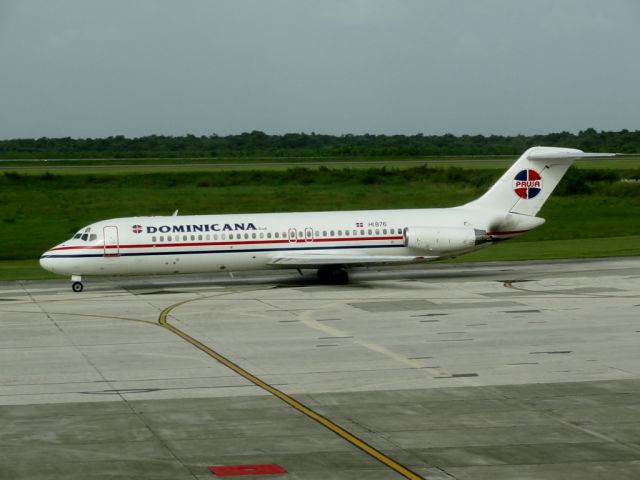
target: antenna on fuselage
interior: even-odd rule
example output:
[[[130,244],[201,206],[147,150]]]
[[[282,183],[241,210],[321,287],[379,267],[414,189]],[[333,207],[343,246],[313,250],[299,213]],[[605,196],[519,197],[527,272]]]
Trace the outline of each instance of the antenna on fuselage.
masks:
[[[178,216],[179,209],[178,211],[178,209],[171,215],[174,216]]]

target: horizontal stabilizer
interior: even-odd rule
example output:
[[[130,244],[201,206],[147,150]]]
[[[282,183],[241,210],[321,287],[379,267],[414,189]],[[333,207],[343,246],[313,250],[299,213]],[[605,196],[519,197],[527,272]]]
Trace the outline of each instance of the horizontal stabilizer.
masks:
[[[392,265],[418,263],[439,258],[436,256],[389,256],[334,254],[289,254],[287,255],[277,255],[267,262],[269,265],[280,266],[284,268],[318,268],[324,266],[339,266],[348,267],[361,266]]]
[[[573,160],[589,158],[600,158],[617,156],[617,154],[613,153],[600,153],[582,152],[578,150],[570,151],[560,151],[556,150],[550,151],[544,151],[536,150],[527,156],[528,160],[533,161],[567,160]]]

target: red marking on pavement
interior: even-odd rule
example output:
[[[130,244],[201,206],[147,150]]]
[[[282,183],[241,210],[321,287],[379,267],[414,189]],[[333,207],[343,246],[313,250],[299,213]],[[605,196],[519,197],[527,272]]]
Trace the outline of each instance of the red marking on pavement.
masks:
[[[220,466],[209,466],[208,468],[214,475],[222,477],[227,476],[267,475],[270,474],[284,474],[289,473],[277,464],[263,464],[261,465],[242,465]]]

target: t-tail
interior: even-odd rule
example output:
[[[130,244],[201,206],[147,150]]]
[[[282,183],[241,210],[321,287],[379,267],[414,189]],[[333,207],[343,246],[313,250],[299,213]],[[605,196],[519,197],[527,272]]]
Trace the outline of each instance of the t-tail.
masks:
[[[574,160],[579,159],[616,156],[612,153],[586,153],[577,149],[550,147],[532,147],[523,153],[520,157],[488,191],[479,198],[463,206],[462,209],[477,211],[484,217],[489,219],[487,223],[487,232],[493,239],[506,238],[527,231],[544,223],[544,219],[535,216],[536,215],[564,176]]]

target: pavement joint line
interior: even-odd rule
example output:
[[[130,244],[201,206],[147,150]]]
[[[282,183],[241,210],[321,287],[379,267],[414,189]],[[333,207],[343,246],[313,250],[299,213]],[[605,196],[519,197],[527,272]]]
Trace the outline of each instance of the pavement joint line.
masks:
[[[503,281],[503,286],[510,289],[532,294],[547,295],[562,295],[559,298],[567,297],[582,298],[631,298],[630,296],[614,295],[591,293],[585,293],[573,290],[560,291],[544,290],[533,290],[513,285],[514,283],[531,282],[535,280],[511,280],[509,281]],[[504,312],[507,313],[516,313],[514,312]]]
[[[162,326],[249,381],[286,403],[290,406],[323,426],[397,473],[410,480],[426,480],[423,477],[386,455],[356,436],[280,390],[265,382],[201,342],[169,323],[167,319],[171,311],[185,304],[211,297],[199,297],[181,301],[163,309],[158,318],[158,323]]]
[[[2,310],[3,312],[10,313],[36,313],[38,314],[43,313],[46,315],[52,315],[73,316],[102,319],[119,320],[137,322],[157,326],[157,323],[154,321],[139,319],[124,317],[102,315],[98,315],[81,313],[55,312],[31,312],[16,310]]]
[[[103,373],[93,361],[89,357],[83,349],[83,345],[79,345],[70,338],[65,331],[59,324],[52,315],[56,315],[47,311],[42,305],[31,293],[23,282],[18,282],[31,300],[64,336],[69,339],[71,344],[87,363],[97,374],[102,380],[99,382],[113,388],[112,380],[107,379]],[[114,389],[115,394],[122,401],[157,440],[164,445],[176,461],[189,473],[189,470],[173,451],[169,445],[164,442],[145,420],[142,414],[134,409],[121,391]],[[89,315],[80,314],[81,316],[96,317],[93,315]],[[133,320],[131,319],[119,318],[122,320]],[[150,322],[143,322],[149,325]],[[195,480],[196,475],[192,475]]]

